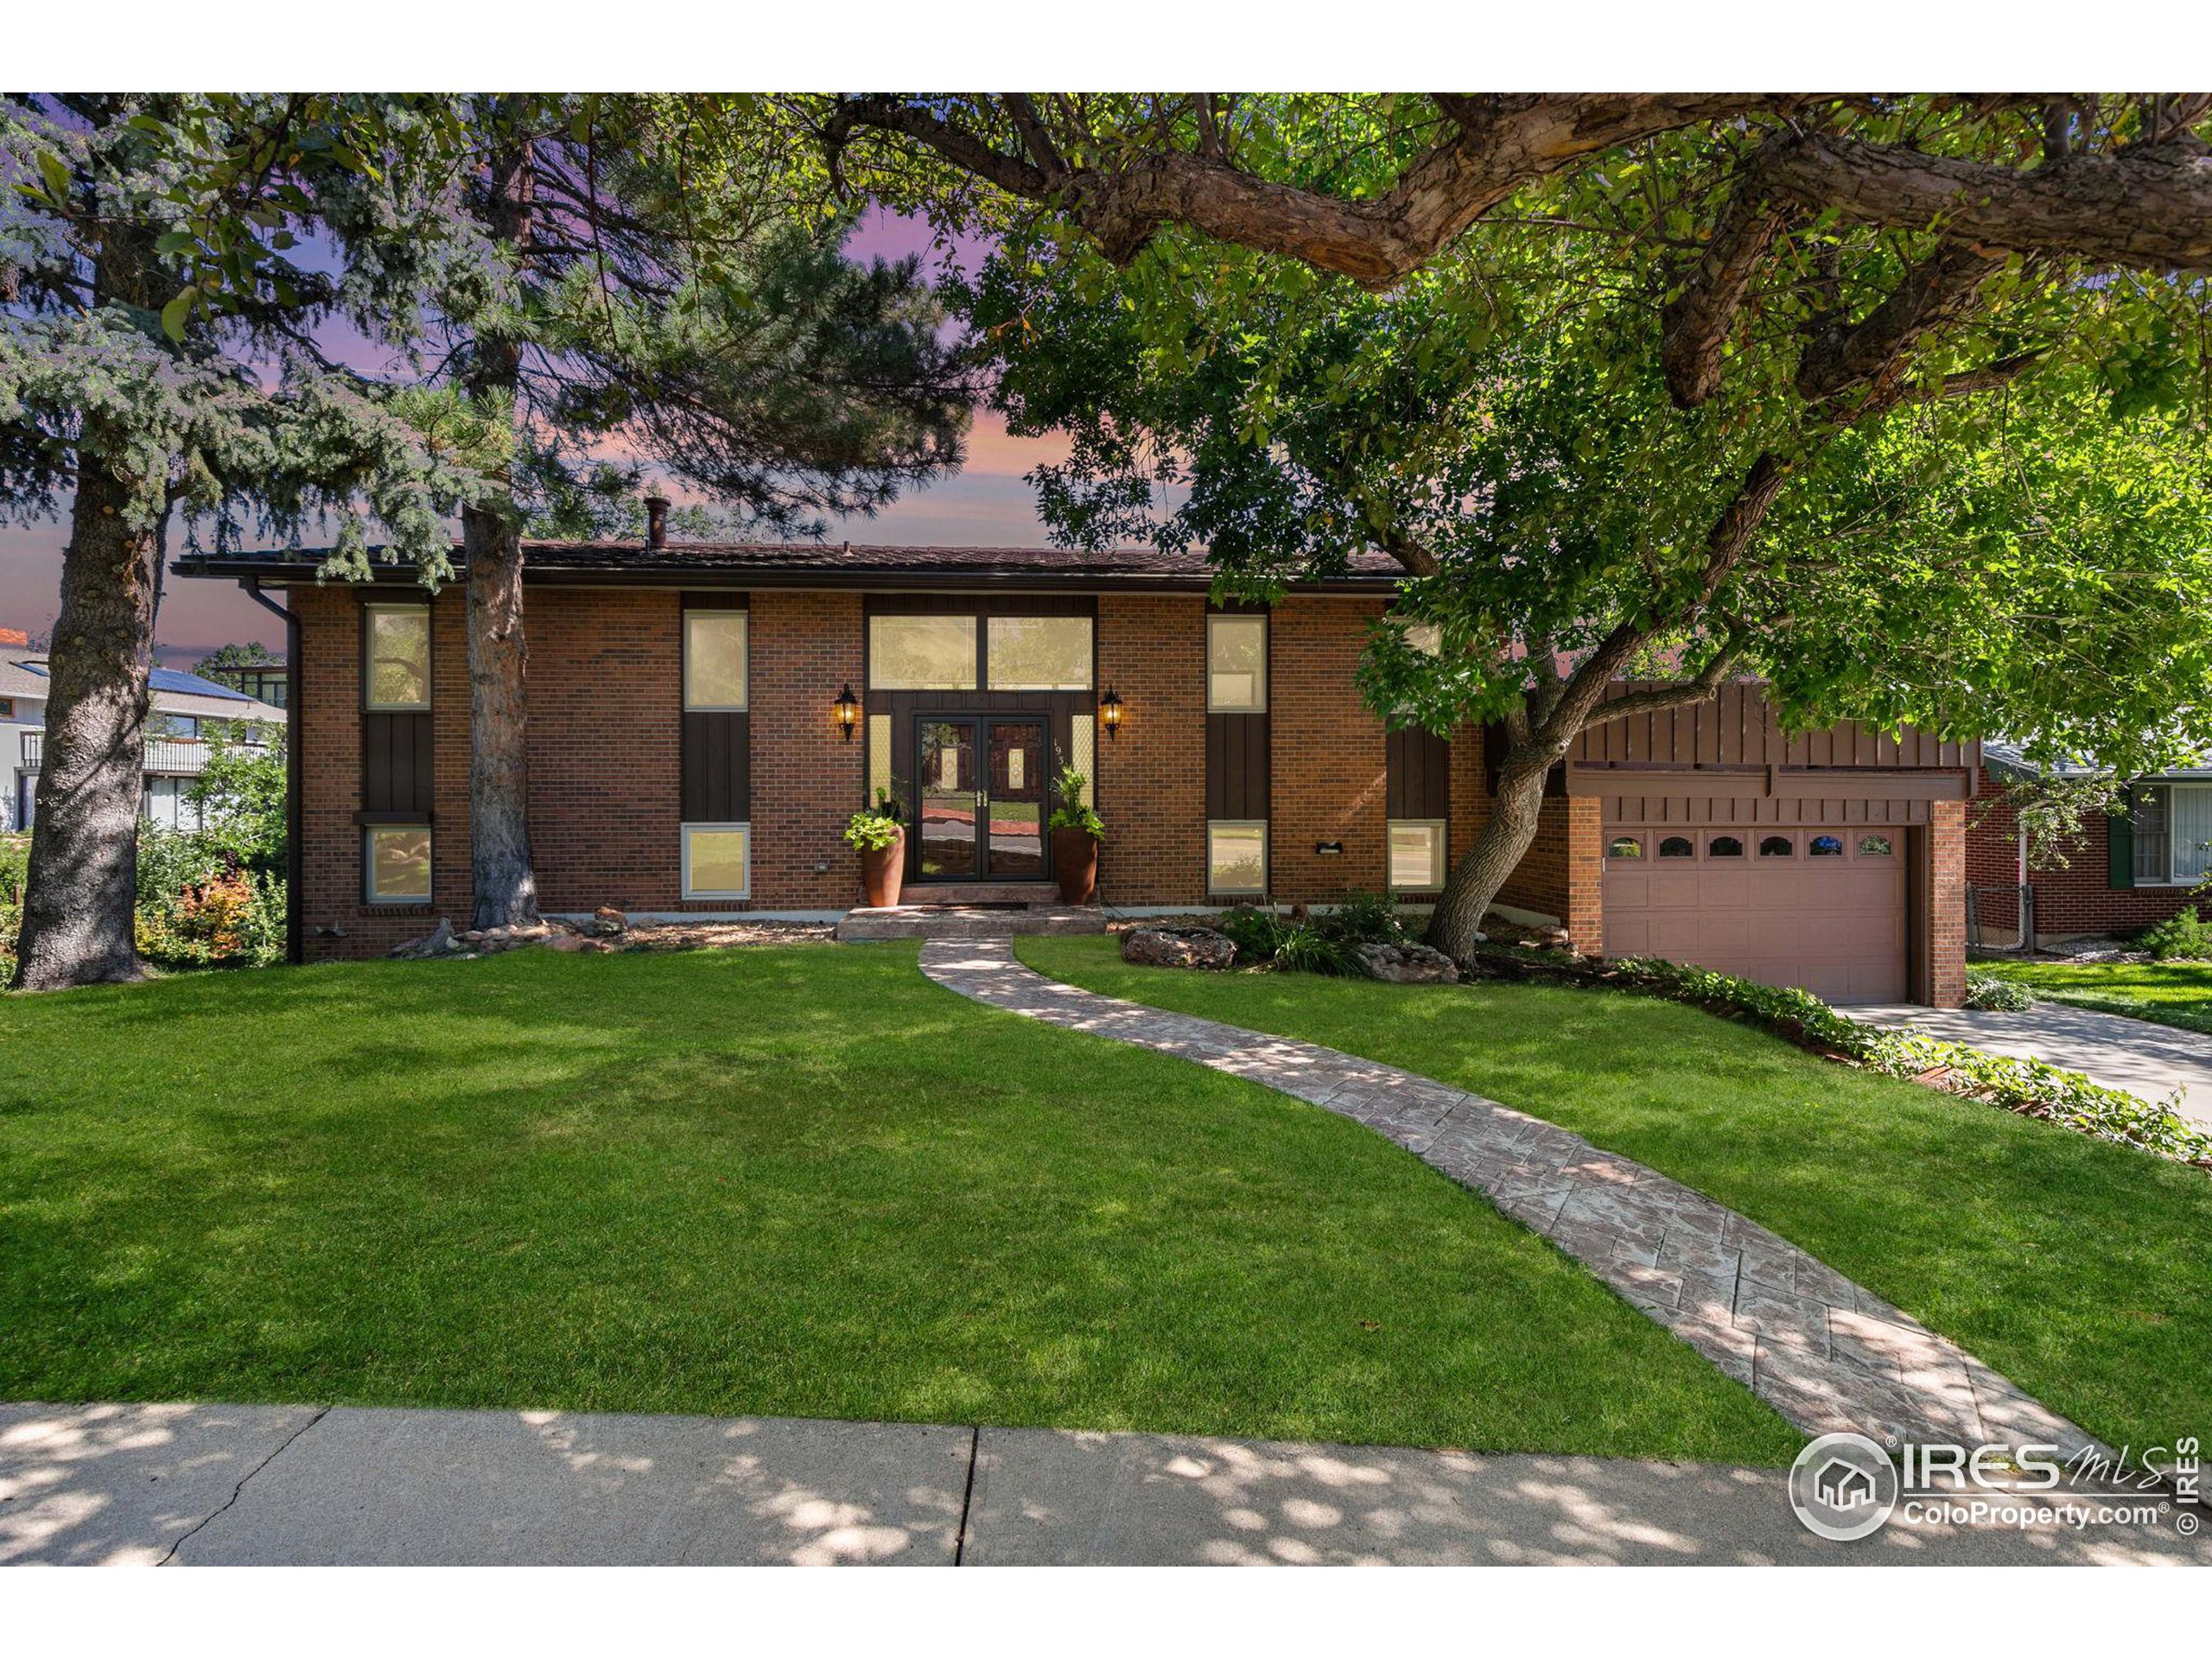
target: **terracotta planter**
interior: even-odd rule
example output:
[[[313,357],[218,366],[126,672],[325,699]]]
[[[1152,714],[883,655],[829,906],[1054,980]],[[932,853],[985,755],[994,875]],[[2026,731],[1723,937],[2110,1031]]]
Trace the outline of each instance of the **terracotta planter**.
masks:
[[[1095,900],[1099,842],[1083,830],[1058,827],[1051,831],[1052,858],[1062,903],[1071,905],[1088,904]]]
[[[860,854],[864,905],[868,907],[893,906],[899,903],[903,887],[906,843],[904,829],[900,830],[889,846],[880,849],[861,849]]]

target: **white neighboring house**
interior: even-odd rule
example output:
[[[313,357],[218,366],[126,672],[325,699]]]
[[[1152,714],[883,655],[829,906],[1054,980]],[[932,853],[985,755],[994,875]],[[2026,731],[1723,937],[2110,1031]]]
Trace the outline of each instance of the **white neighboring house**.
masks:
[[[218,721],[245,721],[245,741],[257,741],[254,725],[283,727],[286,712],[229,687],[182,671],[156,668],[151,676],[152,705],[143,767],[141,817],[160,826],[192,830],[200,827],[199,811],[185,796],[204,766],[207,750],[202,726]],[[19,650],[0,654],[0,832],[28,830],[32,823],[43,747],[45,707],[49,690],[46,660]]]

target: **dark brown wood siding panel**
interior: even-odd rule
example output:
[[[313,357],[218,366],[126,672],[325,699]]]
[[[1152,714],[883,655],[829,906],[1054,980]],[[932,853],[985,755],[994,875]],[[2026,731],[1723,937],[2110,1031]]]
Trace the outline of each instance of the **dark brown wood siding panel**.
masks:
[[[681,815],[686,823],[743,823],[750,821],[750,717],[748,713],[687,711],[682,715]]]
[[[1791,736],[1785,735],[1761,684],[1737,682],[1726,686],[1709,702],[1604,722],[1586,729],[1570,751],[1569,760],[1586,765],[1700,766],[1767,766],[1896,769],[1971,768],[1979,764],[1979,744],[1951,741],[1909,726],[1894,734],[1860,721],[1846,721]],[[1608,701],[1646,687],[1621,682],[1608,689]]]
[[[1449,815],[1450,784],[1450,746],[1447,741],[1417,727],[1391,731],[1387,735],[1387,817],[1395,820],[1446,820]]]
[[[419,812],[428,820],[434,800],[432,715],[426,712],[366,711],[362,716],[362,810],[372,812]]]
[[[1266,820],[1270,815],[1269,715],[1263,714],[1209,714],[1206,717],[1206,784],[1207,818],[1214,820]]]

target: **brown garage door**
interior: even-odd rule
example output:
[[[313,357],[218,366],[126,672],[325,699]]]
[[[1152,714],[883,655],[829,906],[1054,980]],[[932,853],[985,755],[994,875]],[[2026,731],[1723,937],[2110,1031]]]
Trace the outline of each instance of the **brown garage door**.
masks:
[[[1608,957],[1650,956],[1685,962],[1766,983],[1801,987],[1834,1003],[1897,1001],[1908,996],[1904,832],[1901,827],[1679,829],[1608,826],[1604,887],[1605,950]]]

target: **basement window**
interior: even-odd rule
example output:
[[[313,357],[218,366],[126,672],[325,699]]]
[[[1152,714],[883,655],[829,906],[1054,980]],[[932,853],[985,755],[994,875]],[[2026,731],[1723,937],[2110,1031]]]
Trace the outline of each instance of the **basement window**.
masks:
[[[428,824],[378,824],[365,830],[365,882],[366,900],[372,905],[427,905],[432,899],[432,830]]]
[[[1430,821],[1392,821],[1387,825],[1389,886],[1394,890],[1402,892],[1440,891],[1444,879],[1446,824],[1442,820]]]
[[[682,892],[685,899],[749,899],[749,823],[685,823],[682,829]]]
[[[1208,823],[1208,888],[1213,893],[1264,893],[1267,883],[1267,825],[1265,821],[1212,821]]]

